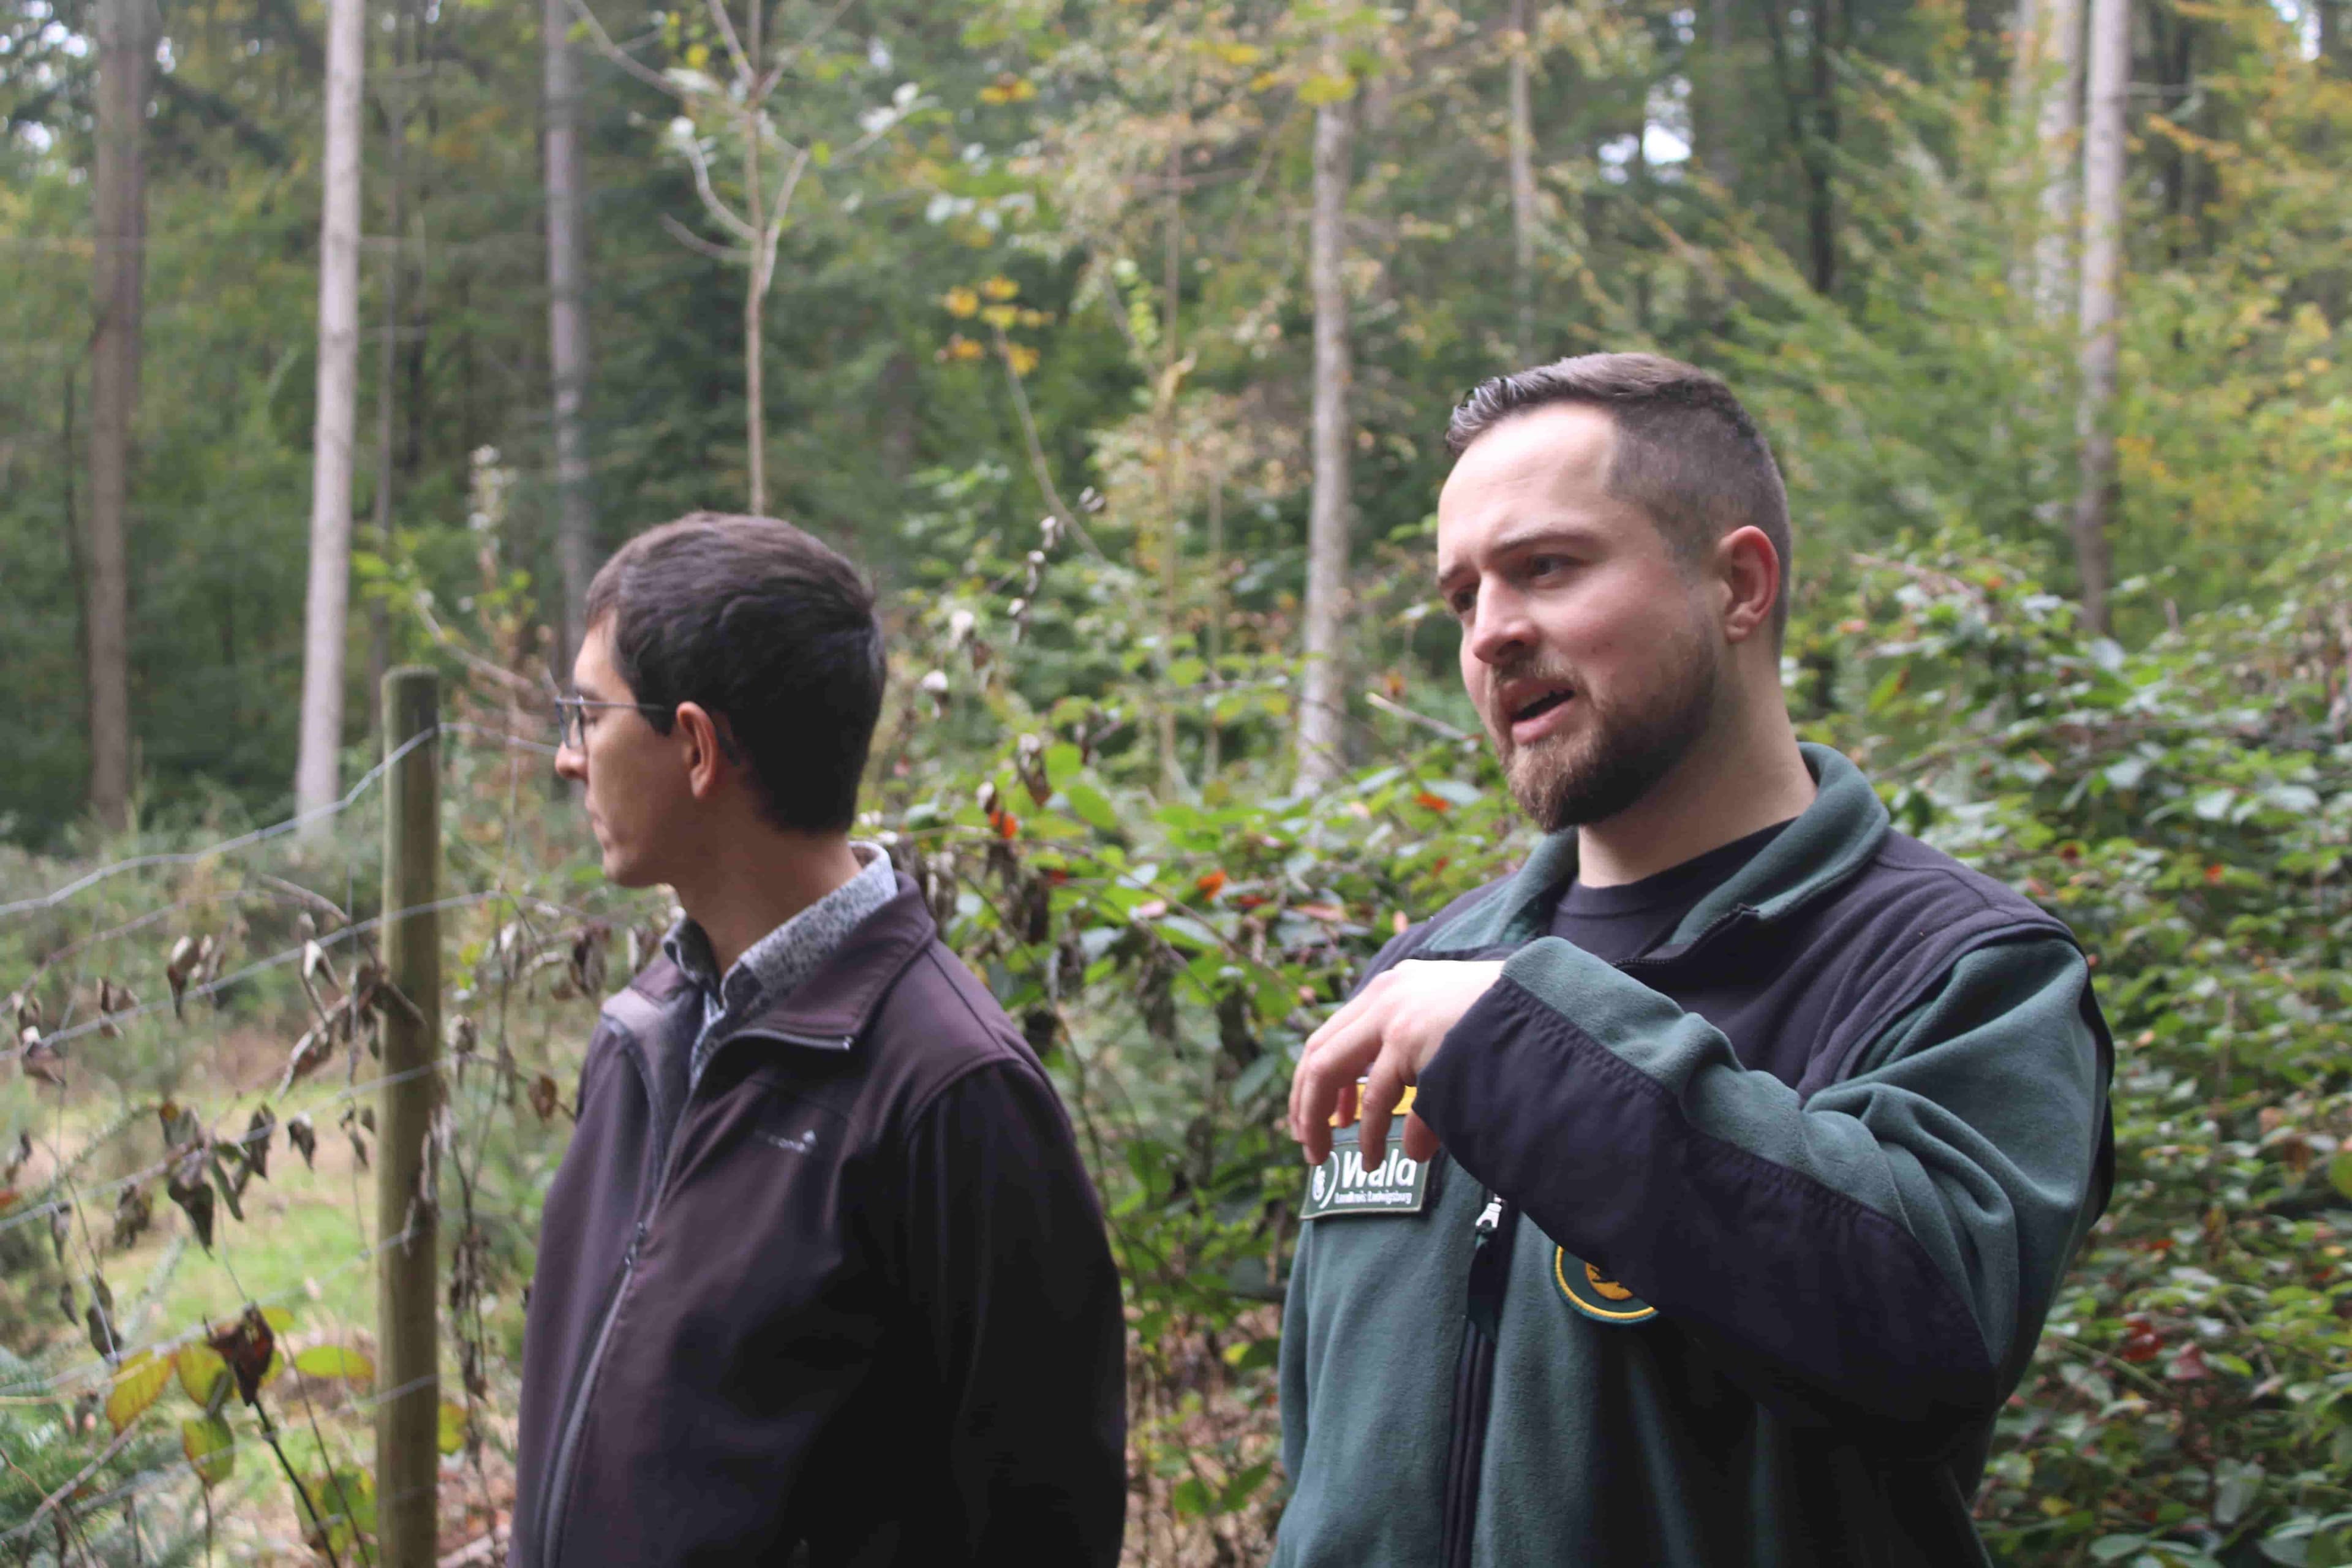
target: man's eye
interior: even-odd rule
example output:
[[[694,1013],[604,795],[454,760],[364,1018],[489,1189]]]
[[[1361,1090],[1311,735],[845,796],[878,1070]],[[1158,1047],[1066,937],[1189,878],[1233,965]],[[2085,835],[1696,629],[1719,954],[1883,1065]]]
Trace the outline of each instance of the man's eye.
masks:
[[[1526,567],[1528,574],[1532,577],[1549,575],[1567,565],[1566,558],[1560,556],[1545,554],[1528,558]]]
[[[1448,607],[1457,619],[1466,619],[1475,609],[1475,596],[1474,592],[1464,590],[1450,595],[1446,601]]]

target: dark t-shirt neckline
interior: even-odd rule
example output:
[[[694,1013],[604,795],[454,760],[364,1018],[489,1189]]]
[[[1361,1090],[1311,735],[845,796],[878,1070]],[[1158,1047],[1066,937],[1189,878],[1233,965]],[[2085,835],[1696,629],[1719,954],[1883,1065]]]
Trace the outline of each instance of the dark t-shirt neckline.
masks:
[[[1660,872],[1631,883],[1597,888],[1572,881],[1558,903],[1551,931],[1613,963],[1642,954],[1671,936],[1692,909],[1741,869],[1793,823],[1793,817],[1706,852]]]

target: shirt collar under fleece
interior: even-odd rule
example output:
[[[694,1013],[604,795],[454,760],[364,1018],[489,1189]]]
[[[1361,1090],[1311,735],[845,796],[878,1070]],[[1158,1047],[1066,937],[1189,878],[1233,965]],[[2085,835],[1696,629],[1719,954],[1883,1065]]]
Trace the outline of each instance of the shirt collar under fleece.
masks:
[[[1861,771],[1836,750],[1808,742],[1798,747],[1818,785],[1813,803],[1743,868],[1692,908],[1666,945],[1670,948],[1687,943],[1726,916],[1745,908],[1764,921],[1777,920],[1850,879],[1875,854],[1889,827],[1889,814]],[[1545,837],[1497,895],[1484,901],[1438,933],[1424,951],[1433,954],[1523,944],[1547,933],[1560,896],[1576,876],[1579,834],[1572,828]]]
[[[849,847],[863,867],[856,875],[751,945],[721,978],[706,933],[689,918],[682,918],[663,939],[663,950],[703,998],[703,1017],[689,1058],[688,1082],[698,1080],[721,1020],[747,1018],[789,994],[814,973],[865,920],[890,900],[897,889],[896,874],[887,854],[875,844],[854,840]]]

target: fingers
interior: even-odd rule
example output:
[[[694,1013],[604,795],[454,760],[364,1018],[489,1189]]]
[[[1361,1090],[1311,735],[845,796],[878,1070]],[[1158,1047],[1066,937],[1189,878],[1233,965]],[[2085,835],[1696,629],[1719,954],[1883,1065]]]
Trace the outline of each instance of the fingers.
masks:
[[[1402,1138],[1404,1152],[1408,1159],[1424,1163],[1433,1158],[1441,1147],[1438,1136],[1416,1111],[1408,1113]]]
[[[1335,1033],[1327,1025],[1303,1054],[1294,1081],[1292,1136],[1300,1143],[1308,1163],[1319,1163],[1329,1152],[1333,1114],[1340,1106],[1343,1093],[1349,1092],[1381,1046],[1377,1018],[1360,1016]]]
[[[1407,1086],[1405,1054],[1392,1042],[1385,1044],[1371,1066],[1360,1093],[1361,1114],[1359,1144],[1367,1169],[1376,1166],[1385,1158],[1387,1136],[1392,1117]]]
[[[1345,1033],[1361,1015],[1371,997],[1381,989],[1381,977],[1377,977],[1365,990],[1345,1004],[1310,1035],[1303,1046],[1291,1089],[1288,1116],[1295,1135],[1304,1119],[1301,1103],[1307,1066],[1320,1046],[1336,1035]]]

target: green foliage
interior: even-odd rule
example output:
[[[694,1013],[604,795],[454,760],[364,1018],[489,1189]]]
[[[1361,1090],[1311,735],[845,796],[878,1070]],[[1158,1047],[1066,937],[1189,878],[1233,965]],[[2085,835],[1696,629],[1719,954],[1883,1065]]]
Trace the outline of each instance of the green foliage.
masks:
[[[2071,605],[2042,588],[2028,561],[1961,533],[1895,552],[1901,563],[1865,571],[1827,646],[1839,689],[1817,731],[1873,770],[1897,819],[2068,919],[2085,946],[2118,1047],[2113,1099],[2119,1161],[2115,1198],[2053,1310],[2033,1372],[2000,1423],[2000,1449],[1979,1510],[1996,1550],[2018,1562],[2062,1561],[2088,1542],[2095,1561],[2190,1562],[2345,1562],[2352,1493],[2352,1188],[2335,1179],[2352,1125],[2352,766],[2343,614],[2352,599],[2352,555],[2336,542],[2278,562],[2259,601],[2199,616],[2136,653],[2080,633]]]

